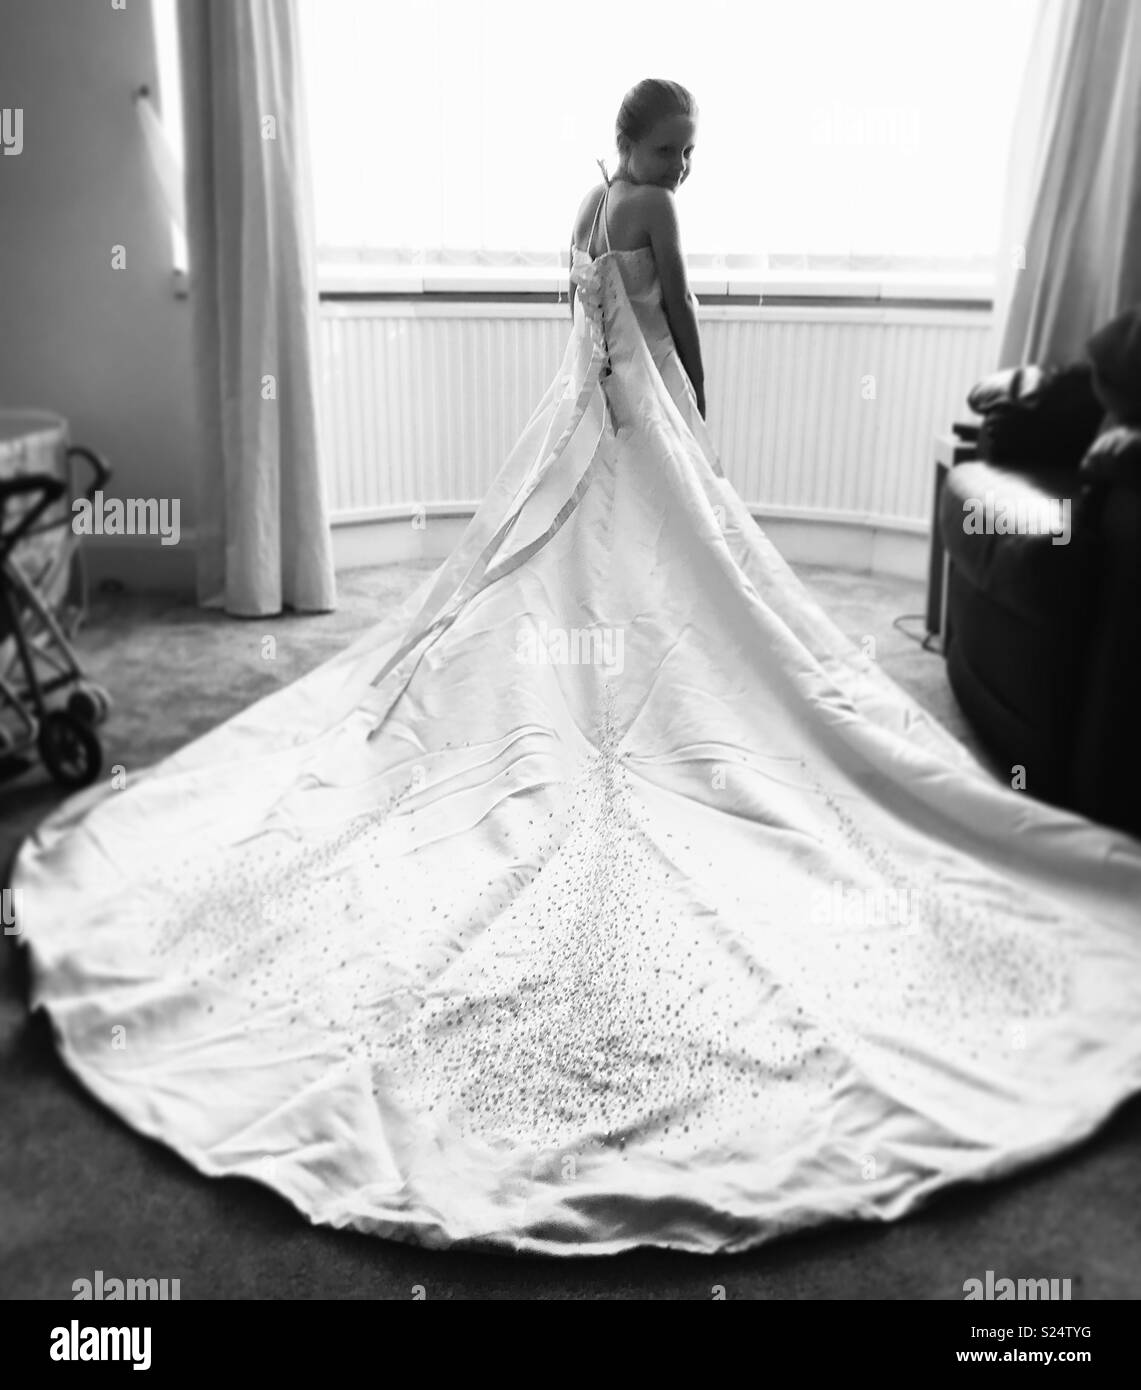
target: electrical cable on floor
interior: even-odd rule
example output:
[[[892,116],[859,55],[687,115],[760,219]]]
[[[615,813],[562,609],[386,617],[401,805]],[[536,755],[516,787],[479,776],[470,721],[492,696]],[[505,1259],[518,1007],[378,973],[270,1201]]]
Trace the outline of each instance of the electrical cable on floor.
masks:
[[[925,635],[921,637],[902,626],[903,622],[918,620],[926,623],[926,614],[901,614],[893,620],[892,625],[906,637],[926,651],[933,654],[944,655],[942,645],[932,645],[940,640],[940,634],[927,631]]]

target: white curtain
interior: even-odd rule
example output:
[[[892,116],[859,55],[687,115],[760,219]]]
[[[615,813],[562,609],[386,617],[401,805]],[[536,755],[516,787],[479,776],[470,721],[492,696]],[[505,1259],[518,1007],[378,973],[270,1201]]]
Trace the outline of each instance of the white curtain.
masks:
[[[1097,327],[1141,298],[1141,3],[1137,0],[1043,0],[1011,141],[1007,198],[998,264],[994,346],[999,368],[1027,363],[1062,364],[1081,358],[1086,340]]]
[[[197,385],[207,445],[199,477],[197,542],[198,602],[242,616],[272,615],[287,607],[302,611],[329,611],[336,605],[331,539],[321,465],[315,368],[317,301],[314,222],[296,0],[180,0],[178,16],[182,60],[190,294],[194,319]]]

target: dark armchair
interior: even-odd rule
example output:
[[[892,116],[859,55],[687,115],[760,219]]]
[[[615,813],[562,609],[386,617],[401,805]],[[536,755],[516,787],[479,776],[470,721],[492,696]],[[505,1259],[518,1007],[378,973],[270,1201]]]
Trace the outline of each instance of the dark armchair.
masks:
[[[974,453],[950,469],[938,500],[937,525],[948,560],[944,649],[953,693],[984,744],[1002,767],[1023,766],[1027,792],[1141,837],[1141,307],[1111,321],[1089,341],[1086,360],[1063,369],[1020,368],[994,374],[974,388],[967,400],[982,422],[956,431],[974,438]]]

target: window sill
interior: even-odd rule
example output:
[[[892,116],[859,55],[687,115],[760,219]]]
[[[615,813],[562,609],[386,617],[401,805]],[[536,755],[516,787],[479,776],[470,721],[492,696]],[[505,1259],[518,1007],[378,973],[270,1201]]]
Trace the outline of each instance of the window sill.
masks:
[[[741,298],[754,301],[851,300],[863,303],[914,301],[967,304],[979,308],[991,308],[994,277],[982,274],[940,274],[932,272],[830,272],[826,274],[799,271],[733,272],[728,276],[707,270],[692,270],[688,279],[699,300]],[[382,296],[416,298],[435,294],[494,299],[519,294],[567,297],[569,286],[566,268],[435,266],[431,267],[328,264],[318,268],[318,293],[329,298]]]

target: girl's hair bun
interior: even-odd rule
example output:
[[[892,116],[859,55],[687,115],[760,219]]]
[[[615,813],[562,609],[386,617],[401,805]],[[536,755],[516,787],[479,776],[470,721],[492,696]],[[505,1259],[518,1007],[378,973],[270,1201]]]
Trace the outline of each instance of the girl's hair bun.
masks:
[[[682,114],[697,120],[698,108],[693,94],[679,83],[665,79],[648,78],[641,81],[628,91],[623,99],[616,122],[615,132],[618,151],[621,156],[630,144],[645,138],[658,120],[676,114]]]

